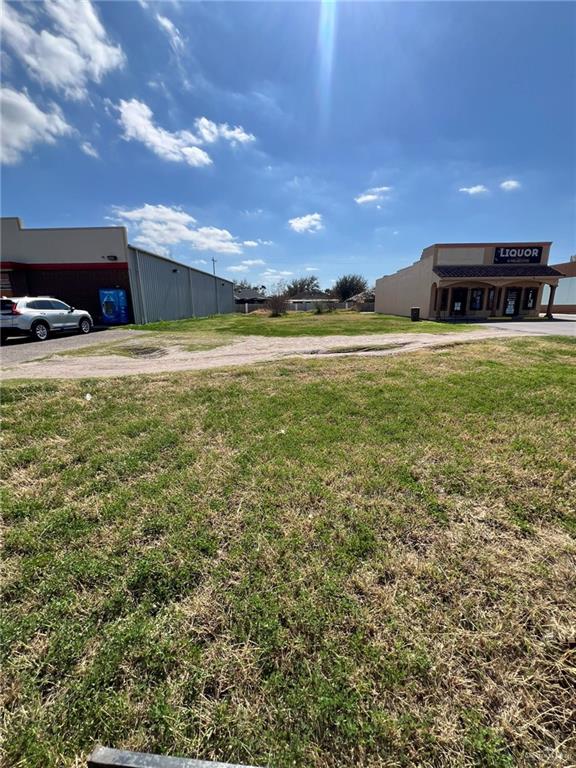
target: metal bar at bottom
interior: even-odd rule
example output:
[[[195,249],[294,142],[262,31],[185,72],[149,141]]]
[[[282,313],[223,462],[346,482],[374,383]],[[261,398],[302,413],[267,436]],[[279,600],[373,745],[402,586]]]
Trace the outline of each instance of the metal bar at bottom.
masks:
[[[104,747],[96,747],[88,759],[88,768],[218,768],[258,768],[255,766],[251,766],[174,757],[169,757],[158,755],[120,750]]]

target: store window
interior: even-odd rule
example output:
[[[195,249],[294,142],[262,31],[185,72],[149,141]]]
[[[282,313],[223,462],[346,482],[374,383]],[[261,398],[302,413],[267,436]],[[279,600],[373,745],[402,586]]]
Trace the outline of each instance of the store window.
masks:
[[[538,292],[538,288],[535,287],[525,288],[524,295],[524,309],[530,310],[536,307],[537,296]]]
[[[471,310],[482,310],[483,304],[484,288],[475,288],[471,290],[470,307]]]
[[[487,309],[489,310],[493,310],[494,308],[495,292],[495,288],[491,287],[493,288],[489,288],[488,292],[487,303]]]

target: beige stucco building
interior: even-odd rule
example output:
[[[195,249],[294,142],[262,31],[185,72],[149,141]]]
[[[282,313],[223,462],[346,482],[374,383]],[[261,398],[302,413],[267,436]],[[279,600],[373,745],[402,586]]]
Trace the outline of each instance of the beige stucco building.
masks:
[[[375,311],[380,313],[410,316],[412,307],[419,307],[422,319],[481,319],[491,317],[527,317],[539,315],[543,286],[550,286],[549,299],[546,310],[550,314],[554,300],[554,295],[561,273],[548,265],[551,242],[483,243],[435,244],[424,249],[419,260],[410,266],[376,281],[375,300]]]

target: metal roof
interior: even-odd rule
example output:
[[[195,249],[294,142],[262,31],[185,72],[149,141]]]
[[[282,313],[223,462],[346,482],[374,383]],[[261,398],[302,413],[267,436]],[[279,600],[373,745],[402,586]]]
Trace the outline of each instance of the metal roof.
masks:
[[[150,251],[139,246],[136,246],[128,243],[128,248],[134,251],[140,252],[147,255],[152,256],[158,259],[175,264],[176,266],[180,266],[201,274],[216,278],[219,280],[233,284],[233,281],[227,278],[209,272],[204,270],[201,270],[196,267],[184,262],[178,261],[170,257],[164,256]]]

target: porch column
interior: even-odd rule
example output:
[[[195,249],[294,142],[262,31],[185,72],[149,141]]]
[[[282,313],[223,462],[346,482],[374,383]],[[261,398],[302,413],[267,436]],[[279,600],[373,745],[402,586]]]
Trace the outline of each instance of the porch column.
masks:
[[[498,287],[494,285],[489,285],[487,295],[489,295],[491,289],[493,291],[493,298],[492,305],[489,311],[490,313],[490,317],[493,317],[497,315],[497,311]]]
[[[557,285],[550,285],[550,290],[548,303],[545,317],[548,319],[553,319],[552,310]]]

